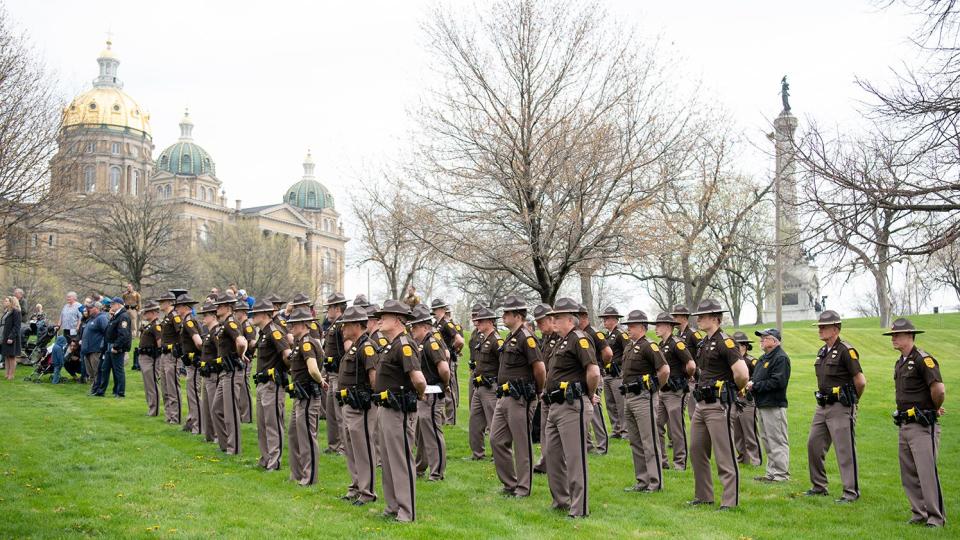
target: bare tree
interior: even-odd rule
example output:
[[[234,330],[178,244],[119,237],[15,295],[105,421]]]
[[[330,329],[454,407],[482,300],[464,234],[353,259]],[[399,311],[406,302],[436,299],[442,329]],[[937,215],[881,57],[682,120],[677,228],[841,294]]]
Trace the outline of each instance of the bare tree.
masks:
[[[421,112],[423,139],[420,149],[425,165],[415,177],[415,188],[444,234],[428,241],[441,255],[483,271],[507,272],[546,302],[552,302],[566,277],[579,268],[598,268],[633,237],[623,226],[626,218],[647,205],[660,182],[655,162],[680,134],[685,122],[684,102],[667,88],[663,67],[656,60],[658,48],[639,43],[630,30],[615,27],[596,3],[563,2],[541,3],[530,0],[501,0],[466,24],[440,7],[425,28],[442,82]]]
[[[932,256],[929,264],[931,279],[936,283],[942,286],[949,287],[960,301],[960,243],[954,242],[937,252]]]
[[[530,290],[519,282],[512,274],[502,271],[485,271],[466,265],[460,265],[453,278],[453,283],[471,303],[480,303],[486,306],[495,307],[502,304],[503,299],[507,296],[514,294],[523,297],[530,297]]]
[[[199,272],[209,285],[234,283],[239,284],[254,297],[274,293],[286,298],[308,290],[310,286],[309,275],[302,270],[307,263],[296,254],[294,242],[286,235],[266,234],[254,222],[242,221],[212,228],[196,253],[199,265]]]
[[[65,197],[65,188],[51,186],[49,163],[57,151],[57,137],[61,127],[63,101],[57,90],[57,84],[42,62],[35,56],[32,45],[24,35],[17,32],[6,10],[0,4],[0,237],[6,245],[6,250],[0,250],[0,264],[23,262],[33,259],[37,252],[30,248],[29,240],[35,231],[44,227],[45,223],[82,201],[74,197]],[[61,161],[66,169],[71,167],[75,160],[67,159]]]
[[[754,211],[746,216],[740,233],[735,236],[732,254],[718,274],[716,283],[712,286],[724,301],[730,310],[730,315],[735,327],[740,327],[742,313],[745,306],[752,303],[757,309],[757,323],[762,322],[763,304],[769,265],[773,259],[772,252],[774,241],[770,233],[774,227],[769,204],[758,204]]]

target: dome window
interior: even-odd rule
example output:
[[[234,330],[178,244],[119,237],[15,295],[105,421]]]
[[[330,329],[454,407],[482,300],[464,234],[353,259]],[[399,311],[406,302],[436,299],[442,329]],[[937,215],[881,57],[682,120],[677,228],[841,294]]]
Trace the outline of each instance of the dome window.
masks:
[[[307,207],[315,207],[316,205],[316,196],[315,192],[312,191],[308,193],[307,198]]]
[[[96,107],[96,103],[90,103],[89,106],[90,110],[96,110],[97,106]]]
[[[191,168],[191,160],[189,154],[184,154],[181,158],[181,171],[190,173]]]
[[[161,167],[166,167],[168,164],[169,160],[168,156],[165,154],[161,156],[161,158],[160,163]]]
[[[118,104],[114,104],[113,109],[113,111],[118,112],[120,111],[120,106]]]
[[[295,192],[290,192],[288,198],[290,204],[295,205],[297,201],[297,197]]]

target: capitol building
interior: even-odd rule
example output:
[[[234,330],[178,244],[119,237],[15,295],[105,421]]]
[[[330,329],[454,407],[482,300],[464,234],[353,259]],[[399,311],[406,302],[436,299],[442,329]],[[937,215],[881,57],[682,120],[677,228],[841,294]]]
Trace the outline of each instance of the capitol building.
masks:
[[[84,196],[112,194],[140,197],[150,194],[169,208],[170,216],[187,225],[193,247],[202,246],[213,227],[231,226],[244,221],[255,223],[265,235],[284,235],[291,239],[292,256],[303,263],[303,271],[309,274],[313,298],[322,298],[343,288],[346,237],[331,193],[315,176],[313,159],[308,150],[302,165],[302,177],[277,195],[274,204],[243,208],[240,201],[228,202],[224,179],[218,177],[215,159],[194,139],[194,124],[186,110],[179,121],[180,137],[167,146],[154,158],[155,147],[151,130],[151,117],[143,107],[123,90],[123,84],[118,75],[119,60],[109,42],[98,58],[99,72],[91,89],[75,97],[65,109],[57,153],[51,162],[51,183],[54,188]],[[70,226],[51,229],[32,240],[52,247],[70,240],[57,235],[69,237]]]

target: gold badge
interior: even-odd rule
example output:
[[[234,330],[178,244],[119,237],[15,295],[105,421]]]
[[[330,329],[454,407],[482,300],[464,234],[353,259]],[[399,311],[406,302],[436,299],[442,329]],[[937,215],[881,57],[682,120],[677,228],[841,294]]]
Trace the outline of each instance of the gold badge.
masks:
[[[272,336],[275,340],[279,340],[282,338],[282,334],[279,330],[275,330],[274,332],[273,330]]]
[[[527,338],[527,343],[528,347],[532,349],[536,348],[536,340],[532,336]]]
[[[174,318],[174,322],[178,324],[181,322],[181,318],[179,316],[175,316]]]
[[[768,368],[769,366],[769,362],[765,362],[763,365],[764,368]]]
[[[935,362],[932,357],[928,356],[924,358],[924,364],[929,368],[935,368],[936,366]]]
[[[281,326],[286,327],[287,325],[287,324],[286,320],[281,319],[280,322]]]
[[[435,341],[432,341],[431,344],[431,349],[435,351],[439,350],[440,348],[439,344]]]
[[[411,347],[408,345],[404,345],[402,349],[402,352],[403,356],[412,356],[413,351]]]
[[[304,352],[308,352],[312,350],[312,346],[310,342],[304,342],[302,345],[302,349]]]
[[[234,322],[232,320],[229,324],[229,326],[230,328],[235,330],[238,329],[238,325]]]
[[[657,344],[653,343],[650,344],[651,349],[655,352],[659,352],[660,350]]]
[[[622,338],[625,340],[629,341],[629,335],[626,333],[622,333]]]
[[[372,346],[368,345],[366,346],[365,346],[363,350],[365,355],[369,357],[374,356],[375,352]]]
[[[160,332],[162,329],[160,325],[156,325],[155,327],[155,331]]]
[[[724,342],[727,348],[733,349],[735,346],[735,344],[733,340],[729,338],[727,338]]]
[[[387,344],[387,340],[384,338],[379,338],[379,340],[378,341],[381,346],[386,346]]]
[[[501,347],[503,345],[503,341],[502,339],[498,339],[497,342],[498,347]]]
[[[589,349],[589,343],[587,339],[583,338],[579,339],[579,344],[582,349]]]
[[[856,360],[858,359],[858,355],[855,349],[848,349],[849,355],[852,360]]]
[[[679,341],[676,344],[676,348],[679,350],[685,350],[686,348],[685,342]]]

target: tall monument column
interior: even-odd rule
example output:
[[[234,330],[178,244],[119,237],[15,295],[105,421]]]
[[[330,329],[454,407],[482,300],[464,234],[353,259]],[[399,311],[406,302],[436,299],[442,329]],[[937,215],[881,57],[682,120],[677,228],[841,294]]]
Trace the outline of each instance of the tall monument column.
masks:
[[[773,122],[775,131],[768,136],[774,144],[775,154],[775,171],[774,188],[776,212],[775,228],[776,236],[776,262],[770,268],[763,317],[765,321],[776,320],[778,327],[783,321],[814,320],[821,309],[817,269],[812,257],[804,250],[801,242],[797,206],[797,190],[794,135],[798,125],[798,119],[792,114],[789,102],[789,87],[785,76],[781,82],[782,111]]]

